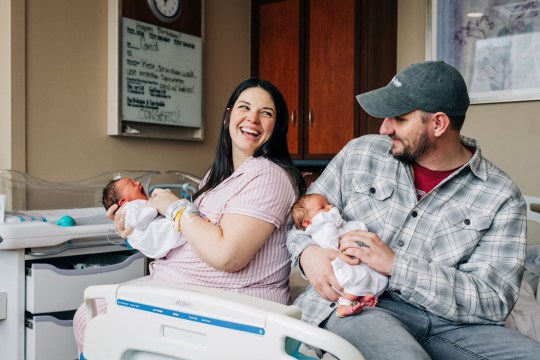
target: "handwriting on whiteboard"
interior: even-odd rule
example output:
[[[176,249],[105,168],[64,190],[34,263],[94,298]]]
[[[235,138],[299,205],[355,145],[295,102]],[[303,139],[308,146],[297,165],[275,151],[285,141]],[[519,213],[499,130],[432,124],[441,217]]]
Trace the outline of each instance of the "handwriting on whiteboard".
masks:
[[[199,128],[202,124],[202,38],[123,17],[122,24],[122,61],[121,65],[122,99],[122,119],[128,121],[166,125],[192,127]]]

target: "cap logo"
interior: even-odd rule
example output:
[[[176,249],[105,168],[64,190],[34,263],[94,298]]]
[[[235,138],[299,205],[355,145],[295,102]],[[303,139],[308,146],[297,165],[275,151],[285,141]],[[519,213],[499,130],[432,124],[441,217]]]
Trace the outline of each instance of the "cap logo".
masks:
[[[396,76],[394,76],[391,81],[391,82],[394,86],[398,87],[398,88],[402,86],[402,84]]]

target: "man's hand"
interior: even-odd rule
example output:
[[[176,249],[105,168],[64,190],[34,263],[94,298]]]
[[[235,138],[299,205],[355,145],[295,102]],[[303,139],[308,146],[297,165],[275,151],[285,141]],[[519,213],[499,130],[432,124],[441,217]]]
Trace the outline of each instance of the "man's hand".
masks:
[[[317,246],[308,246],[302,253],[300,257],[300,264],[304,273],[311,284],[319,294],[323,298],[330,301],[337,301],[341,295],[340,294],[343,290],[335,277],[331,263],[335,258],[339,256],[339,252],[331,249],[324,249]]]
[[[348,233],[341,237],[340,242],[340,250],[343,254],[357,258],[374,270],[384,275],[391,275],[393,267],[395,254],[376,234],[362,230],[356,230]]]

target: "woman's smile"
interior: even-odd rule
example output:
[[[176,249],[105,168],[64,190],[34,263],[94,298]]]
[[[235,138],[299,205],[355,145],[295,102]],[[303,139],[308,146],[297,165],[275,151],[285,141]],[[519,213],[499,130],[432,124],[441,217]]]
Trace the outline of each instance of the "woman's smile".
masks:
[[[233,157],[236,169],[245,159],[253,155],[257,149],[270,139],[273,132],[276,120],[276,112],[274,103],[272,97],[267,91],[257,87],[253,87],[245,90],[241,93],[231,110],[229,128],[232,144]]]

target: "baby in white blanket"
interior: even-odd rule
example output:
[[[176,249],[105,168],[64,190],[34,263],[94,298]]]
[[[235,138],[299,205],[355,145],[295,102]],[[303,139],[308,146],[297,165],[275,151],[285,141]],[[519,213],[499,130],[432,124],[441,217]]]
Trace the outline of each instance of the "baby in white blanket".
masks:
[[[302,196],[293,206],[292,215],[296,228],[304,230],[320,247],[339,250],[339,240],[341,236],[350,231],[357,230],[367,230],[365,224],[359,221],[353,221],[347,222],[342,219],[339,210],[330,203],[326,197],[320,194],[310,194]],[[388,286],[388,278],[372,269],[363,263],[356,265],[348,264],[338,257],[331,263],[337,280],[344,290],[338,304],[336,315],[340,317],[357,314],[362,311],[364,306],[376,306],[379,297]]]

